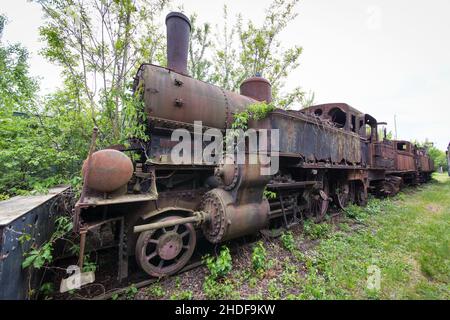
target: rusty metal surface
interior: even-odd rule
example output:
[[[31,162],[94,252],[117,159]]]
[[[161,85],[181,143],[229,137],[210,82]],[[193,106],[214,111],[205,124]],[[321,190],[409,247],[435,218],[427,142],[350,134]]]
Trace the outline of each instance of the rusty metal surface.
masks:
[[[399,172],[411,172],[416,171],[416,166],[413,152],[411,143],[407,141],[394,140],[390,142],[394,145],[393,146],[395,154],[394,171]]]
[[[394,169],[395,155],[394,147],[391,143],[384,141],[380,142],[376,142],[372,144],[373,148],[373,161],[372,166],[376,168],[380,168],[385,169],[392,170]]]
[[[90,189],[102,192],[111,192],[123,186],[131,179],[133,172],[133,164],[130,158],[121,152],[113,149],[105,149],[93,153],[89,160],[85,161],[83,168],[83,173],[85,173],[89,164],[89,173],[85,182]]]
[[[306,113],[312,114],[332,123],[347,130],[358,133],[363,126],[364,122],[364,113],[344,103],[331,103],[327,104],[324,104],[312,106],[301,110]]]
[[[141,268],[150,275],[155,276],[159,276],[170,275],[182,269],[191,257],[194,251],[196,243],[196,235],[192,223],[182,223],[184,224],[153,230],[144,231],[140,234],[136,243],[135,252],[137,261]],[[162,223],[171,220],[182,219],[182,217],[176,216],[170,216],[157,221]]]
[[[255,76],[250,78],[243,81],[240,87],[240,94],[254,99],[260,101],[264,101],[270,103],[272,100],[271,85],[268,80],[264,78],[259,76]]]
[[[48,195],[36,196],[17,196],[5,201],[0,201],[0,300],[9,299],[29,299],[30,289],[39,290],[41,277],[41,272],[33,269],[23,269],[21,265],[24,258],[24,253],[29,251],[33,242],[38,246],[48,240],[53,232],[55,219],[61,214],[65,213],[63,207],[63,203],[67,197],[68,187],[50,188]],[[24,234],[28,234],[35,240],[22,242],[18,239]]]
[[[268,222],[270,208],[267,201],[262,201],[259,203],[249,203],[236,205],[232,195],[229,191],[217,188],[206,193],[202,201],[201,210],[209,214],[209,220],[205,222],[202,226],[203,233],[208,240],[213,243],[218,243],[244,235],[253,233],[263,228]]]
[[[398,141],[378,141],[378,124],[375,118],[344,103],[336,103],[317,105],[298,111],[275,110],[262,120],[249,120],[249,129],[279,129],[280,169],[276,176],[261,175],[261,164],[178,165],[171,162],[170,153],[176,142],[170,141],[172,131],[181,128],[192,131],[194,122],[201,121],[203,128],[228,129],[233,122],[233,115],[258,101],[271,101],[271,85],[262,77],[253,77],[242,82],[240,94],[228,91],[211,84],[187,76],[187,55],[190,27],[187,17],[178,13],[170,13],[166,19],[168,45],[168,68],[147,64],[141,65],[135,78],[134,90],[142,95],[152,140],[144,146],[137,141],[135,145],[143,157],[135,162],[135,173],[131,178],[132,173],[120,176],[121,168],[128,166],[117,161],[95,163],[96,154],[91,155],[92,181],[86,178],[86,185],[98,183],[97,190],[105,185],[118,188],[106,197],[100,193],[86,193],[85,201],[80,201],[76,210],[76,217],[81,213],[82,225],[94,216],[103,218],[123,216],[129,231],[140,225],[135,235],[131,230],[127,235],[128,255],[136,255],[138,264],[150,275],[159,276],[174,273],[186,264],[195,246],[194,222],[200,224],[204,235],[210,242],[217,243],[259,231],[273,219],[283,219],[286,229],[307,216],[319,221],[324,217],[329,206],[345,207],[350,203],[366,205],[369,186],[379,194],[391,195],[399,191],[402,181],[416,183],[416,166],[422,170],[429,170],[433,164],[425,154],[416,154],[408,143],[405,150],[396,149]],[[266,187],[277,192],[277,197],[269,202],[263,195]],[[95,176],[95,170],[103,163],[109,171],[106,175]],[[152,180],[151,192],[145,191],[142,181]],[[104,180],[112,177],[118,179],[116,184]],[[194,217],[201,212],[202,220]]]
[[[145,110],[151,123],[153,123],[158,120],[164,120],[181,123],[188,123],[192,125],[195,121],[202,121],[204,126],[224,129],[230,126],[233,120],[233,112],[242,111],[248,105],[257,101],[230,91],[224,90],[214,85],[194,79],[158,66],[147,64],[143,64],[138,73],[138,77],[144,89],[144,94]]]
[[[188,74],[187,67],[187,62],[191,27],[189,19],[183,14],[179,12],[171,12],[166,16],[167,38],[167,58],[168,68],[176,72],[186,75]]]
[[[346,164],[357,165],[363,162],[360,137],[356,134],[330,126],[318,119],[314,120],[298,112],[277,110],[269,115],[270,128],[279,129],[280,140],[280,153],[284,153],[295,154],[300,157],[304,158],[306,163],[323,162],[327,162],[331,164]]]

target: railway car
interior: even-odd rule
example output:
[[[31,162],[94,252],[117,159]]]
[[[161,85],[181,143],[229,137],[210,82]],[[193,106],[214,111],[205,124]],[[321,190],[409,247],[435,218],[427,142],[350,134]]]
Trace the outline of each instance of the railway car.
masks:
[[[433,161],[429,155],[427,149],[424,147],[415,147],[414,149],[414,153],[416,165],[417,175],[417,182],[420,183],[424,183],[430,180],[431,178],[431,173],[435,170]]]
[[[173,12],[166,17],[167,35],[167,68],[146,63],[140,67],[134,80],[134,91],[143,98],[147,132],[151,137],[150,141],[132,140],[130,149],[118,148],[95,151],[96,130],[89,155],[83,166],[83,189],[74,211],[74,228],[81,238],[79,264],[83,265],[84,253],[90,249],[94,232],[108,225],[118,247],[118,280],[127,278],[130,259],[135,259],[139,267],[149,275],[159,277],[176,273],[189,261],[200,237],[215,244],[271,228],[288,228],[306,218],[322,220],[331,204],[343,208],[350,203],[366,205],[368,192],[394,194],[403,180],[409,181],[415,171],[414,152],[410,143],[405,141],[379,141],[377,119],[343,103],[320,105],[297,111],[276,109],[263,118],[250,120],[247,127],[256,131],[258,150],[245,150],[242,162],[221,151],[213,162],[196,157],[195,150],[206,148],[206,142],[217,139],[231,128],[236,114],[259,102],[271,102],[271,83],[258,75],[242,82],[239,94],[190,77],[187,71],[187,59],[190,29],[189,19],[181,13]],[[184,136],[195,146],[187,152],[189,161],[175,161],[174,148]],[[275,148],[269,143],[274,137],[279,142]],[[244,137],[242,144],[245,148],[251,143]],[[271,192],[271,198],[265,196],[267,191]],[[271,170],[275,161],[277,170]],[[266,157],[255,157],[255,153]]]

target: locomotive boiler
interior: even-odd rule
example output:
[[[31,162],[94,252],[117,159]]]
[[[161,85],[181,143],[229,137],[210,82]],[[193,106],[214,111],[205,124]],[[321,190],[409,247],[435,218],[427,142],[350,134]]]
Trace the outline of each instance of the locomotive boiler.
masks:
[[[215,163],[195,158],[194,149],[188,158],[194,161],[174,162],[173,147],[180,142],[173,139],[174,130],[180,130],[192,139],[193,148],[204,148],[205,141],[196,142],[195,137],[216,130],[210,139],[214,140],[232,126],[235,114],[258,102],[270,103],[272,98],[270,82],[259,76],[251,77],[242,83],[239,94],[190,77],[187,71],[190,25],[189,19],[181,13],[173,12],[166,17],[167,35],[167,67],[148,64],[141,65],[134,80],[134,91],[143,99],[146,118],[146,129],[151,138],[148,142],[134,139],[129,149],[95,151],[96,130],[94,131],[91,149],[83,167],[83,189],[74,213],[74,227],[81,239],[79,265],[83,265],[84,254],[94,247],[93,239],[100,229],[112,230],[113,242],[118,248],[118,278],[123,279],[128,276],[128,265],[133,256],[139,267],[148,274],[157,277],[174,274],[186,265],[193,253],[200,237],[214,244],[261,231],[289,227],[307,218],[322,221],[330,205],[343,208],[352,203],[365,205],[369,192],[393,195],[404,178],[417,175],[417,165],[427,174],[432,170],[423,150],[414,149],[400,150],[389,141],[379,141],[377,119],[343,103],[316,105],[300,111],[276,109],[262,119],[248,121],[249,129],[269,131],[269,136],[257,135],[258,141],[269,142],[274,137],[278,138],[277,147],[260,144],[257,151],[268,157],[268,162],[253,157],[252,151],[246,150],[240,163],[224,152]],[[277,170],[262,174],[274,162],[278,162]],[[264,191],[271,191],[272,197],[267,199]]]

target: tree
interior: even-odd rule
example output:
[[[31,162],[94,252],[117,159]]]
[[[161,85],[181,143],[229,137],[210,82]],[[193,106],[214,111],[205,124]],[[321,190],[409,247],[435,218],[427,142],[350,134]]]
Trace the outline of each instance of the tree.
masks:
[[[80,167],[87,151],[90,134],[93,124],[85,111],[79,109],[76,97],[71,94],[76,91],[67,82],[65,86],[69,90],[61,90],[43,99],[38,96],[38,81],[29,75],[28,51],[19,44],[4,44],[0,41],[0,109],[0,198],[10,195],[19,194],[32,189],[42,190],[55,184],[79,181]],[[4,30],[6,18],[2,17],[0,21],[0,31]]]
[[[213,43],[210,39],[211,32],[211,28],[209,23],[205,23],[199,27],[197,25],[197,14],[190,15],[191,29],[191,40],[189,44],[188,72],[193,78],[204,81],[209,81],[211,76],[211,69],[212,63],[206,56],[208,52],[207,51],[211,49]]]
[[[424,140],[426,141],[422,142],[421,142],[414,140],[412,143],[420,147],[423,147],[427,149],[429,157],[430,155],[431,159],[433,159],[436,170],[440,167],[442,167],[444,171],[448,170],[448,166],[446,154],[445,152],[435,147],[433,143],[427,139]]]
[[[123,140],[124,107],[130,107],[130,83],[139,64],[143,62],[154,62],[165,65],[165,48],[164,33],[156,21],[160,13],[167,6],[168,0],[34,0],[41,5],[46,17],[46,24],[40,28],[40,33],[47,47],[41,52],[48,60],[62,66],[65,83],[74,90],[79,109],[83,103],[88,105],[91,119],[99,128],[102,140],[107,144]]]
[[[277,107],[288,108],[294,104],[299,103],[304,107],[312,105],[314,98],[314,93],[307,94],[299,87],[294,88],[291,92],[283,93],[286,77],[299,66],[299,59],[303,49],[299,45],[286,49],[282,49],[279,39],[280,35],[290,22],[296,18],[297,14],[294,9],[299,0],[274,0],[267,9],[262,25],[258,26],[251,21],[244,22],[242,15],[238,15],[236,23],[231,25],[226,5],[223,9],[223,23],[221,27],[216,26],[216,33],[212,41],[209,24],[205,24],[201,27],[196,27],[196,16],[191,17],[194,26],[191,38],[190,73],[197,78],[211,82],[227,90],[238,91],[241,83],[246,79],[257,74],[264,76],[271,82],[273,99]]]

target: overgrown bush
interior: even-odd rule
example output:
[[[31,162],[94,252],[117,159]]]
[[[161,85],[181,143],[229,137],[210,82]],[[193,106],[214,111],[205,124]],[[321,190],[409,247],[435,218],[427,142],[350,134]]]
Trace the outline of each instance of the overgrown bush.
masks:
[[[281,236],[281,241],[284,248],[290,252],[292,252],[296,249],[295,242],[293,235],[291,231],[287,231],[289,232],[284,232]]]
[[[260,240],[253,248],[251,259],[252,263],[253,270],[259,274],[261,274],[266,270],[267,266],[267,255],[266,250],[262,242]]]
[[[307,219],[304,223],[303,230],[304,232],[309,238],[314,239],[318,239],[323,237],[327,235],[331,230],[331,225],[327,223],[323,223],[319,224],[314,222],[314,221]]]
[[[222,246],[220,251],[217,257],[213,257],[209,255],[205,256],[204,259],[206,265],[210,273],[210,277],[216,280],[224,277],[231,271],[232,267],[232,259],[228,247]]]

